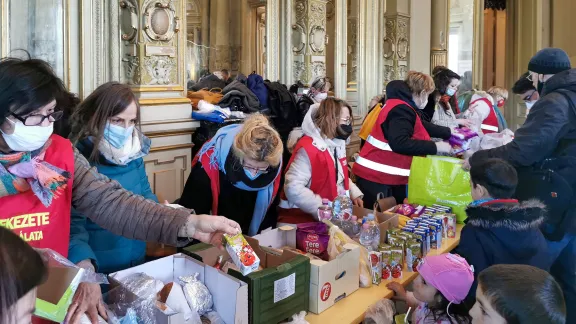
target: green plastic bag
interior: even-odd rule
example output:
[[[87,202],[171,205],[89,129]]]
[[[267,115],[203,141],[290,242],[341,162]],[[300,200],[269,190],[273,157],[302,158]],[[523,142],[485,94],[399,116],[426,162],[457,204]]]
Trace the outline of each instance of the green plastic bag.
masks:
[[[463,223],[466,218],[465,208],[472,202],[470,182],[470,177],[469,173],[462,169],[462,160],[450,157],[436,156],[429,156],[427,157],[414,157],[411,166],[408,187],[408,198],[409,202],[429,206],[433,204],[437,204],[450,207],[457,216],[458,223]]]

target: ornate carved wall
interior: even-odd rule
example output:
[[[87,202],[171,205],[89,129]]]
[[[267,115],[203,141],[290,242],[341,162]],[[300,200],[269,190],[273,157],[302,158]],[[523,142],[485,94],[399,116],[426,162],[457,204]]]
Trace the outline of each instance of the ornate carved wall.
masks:
[[[403,79],[408,71],[409,63],[409,37],[410,33],[409,29],[410,23],[410,17],[404,14],[397,13],[393,14],[385,14],[385,34],[383,40],[382,56],[384,64],[383,68],[384,86],[390,81],[399,79]]]
[[[326,8],[327,0],[294,0],[294,21],[292,25],[292,49],[294,58],[293,75],[293,81],[300,80],[307,85],[317,77],[326,75]]]

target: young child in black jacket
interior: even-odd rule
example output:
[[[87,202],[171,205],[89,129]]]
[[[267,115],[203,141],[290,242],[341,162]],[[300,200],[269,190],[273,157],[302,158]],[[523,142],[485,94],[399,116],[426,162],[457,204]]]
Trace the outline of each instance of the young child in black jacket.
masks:
[[[473,201],[466,210],[467,216],[461,235],[461,240],[456,252],[466,259],[474,268],[476,277],[483,270],[495,264],[520,264],[531,265],[548,271],[551,263],[547,255],[547,243],[539,228],[544,221],[546,210],[544,205],[536,200],[532,200],[521,202],[511,198],[515,192],[518,180],[516,170],[509,164],[503,160],[497,159],[488,159],[471,166],[470,172]],[[477,285],[476,279],[468,295],[469,301],[474,301]]]

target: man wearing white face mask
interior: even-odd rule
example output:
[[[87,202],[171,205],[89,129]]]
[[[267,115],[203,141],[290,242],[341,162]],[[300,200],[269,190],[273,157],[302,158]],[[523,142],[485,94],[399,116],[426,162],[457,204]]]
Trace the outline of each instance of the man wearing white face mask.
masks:
[[[540,97],[530,111],[524,124],[516,131],[513,141],[506,145],[493,149],[476,152],[470,159],[470,165],[487,158],[499,158],[505,160],[517,168],[519,179],[516,196],[520,201],[536,198],[545,203],[548,211],[548,216],[541,229],[548,242],[548,254],[553,264],[551,272],[563,289],[567,305],[576,305],[576,120],[576,69],[571,69],[570,60],[566,52],[557,48],[545,48],[536,53],[529,62],[528,69],[530,73],[529,78]],[[576,308],[568,308],[566,323],[576,323]],[[528,92],[524,98],[529,99]]]
[[[531,82],[530,72],[526,72],[516,81],[512,89],[513,93],[519,96],[520,99],[523,100],[526,106],[526,114],[527,116],[531,109],[540,97],[538,92],[532,81]]]
[[[328,92],[331,86],[331,85],[327,78],[321,77],[314,80],[310,86],[309,90],[307,94],[301,96],[297,103],[297,107],[299,118],[298,122],[298,126],[301,125],[311,105],[315,104],[319,104],[320,102],[328,97]]]
[[[100,226],[115,233],[129,238],[178,246],[188,244],[192,238],[211,243],[221,242],[223,233],[234,234],[239,233],[239,224],[223,217],[204,215],[192,215],[190,210],[167,207],[128,192],[118,183],[98,173],[68,140],[52,133],[54,122],[62,117],[61,107],[70,103],[65,99],[71,96],[46,62],[38,60],[1,59],[0,67],[0,226],[7,227],[15,232],[32,246],[38,248],[50,248],[64,256],[68,256],[71,206]],[[74,324],[79,322],[82,314],[87,313],[92,321],[97,322],[97,313],[105,317],[99,290],[83,287],[78,289],[69,310],[67,322]]]

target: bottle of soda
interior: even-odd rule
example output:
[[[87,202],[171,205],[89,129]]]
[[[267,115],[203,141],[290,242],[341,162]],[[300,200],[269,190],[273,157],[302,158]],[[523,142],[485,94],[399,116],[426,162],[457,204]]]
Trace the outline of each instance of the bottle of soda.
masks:
[[[319,207],[317,212],[318,218],[319,221],[325,220],[323,219],[330,220],[332,217],[332,209],[330,206],[330,201],[327,199],[322,199],[322,206]]]

